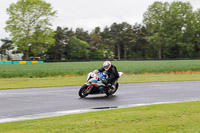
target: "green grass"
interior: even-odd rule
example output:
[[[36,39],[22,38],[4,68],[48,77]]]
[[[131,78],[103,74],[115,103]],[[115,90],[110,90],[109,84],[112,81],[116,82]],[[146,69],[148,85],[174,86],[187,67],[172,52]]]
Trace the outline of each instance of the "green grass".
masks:
[[[83,75],[85,74],[101,67],[103,62],[101,61],[97,61],[95,62],[74,62],[56,63],[52,63],[30,64],[17,64],[5,65],[7,64],[0,65],[0,78],[4,78],[23,77],[29,77],[33,78],[38,77],[48,77],[57,76],[59,75],[64,77],[66,75]],[[152,73],[166,73],[175,72],[196,71],[200,71],[200,60],[178,60],[176,61],[112,61],[113,64],[117,66],[118,70],[128,74],[133,74]]]
[[[76,76],[72,77],[55,77],[37,78],[6,78],[0,79],[0,89],[9,89],[24,88],[28,88],[47,87],[64,86],[83,85],[86,81],[86,76]],[[177,81],[191,81],[200,80],[200,74],[179,74],[177,75],[173,74],[170,74],[166,75],[124,75],[119,79],[119,83],[131,83],[150,82],[158,82]]]
[[[35,120],[24,121],[0,124],[0,133],[46,133],[44,132],[53,133],[200,133],[200,102],[184,102],[186,103],[165,104],[159,105],[155,105],[136,107],[121,109],[116,109],[112,110],[95,112],[79,114],[69,115],[64,116],[41,119]]]

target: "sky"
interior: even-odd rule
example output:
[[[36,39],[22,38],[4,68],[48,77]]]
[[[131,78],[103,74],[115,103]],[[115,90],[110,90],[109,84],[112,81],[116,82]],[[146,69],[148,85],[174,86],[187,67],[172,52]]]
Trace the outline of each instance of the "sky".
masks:
[[[153,4],[156,0],[45,0],[46,2],[51,3],[53,9],[57,11],[57,17],[53,20],[52,21],[53,26],[51,27],[55,30],[57,26],[72,28],[74,30],[77,28],[82,28],[85,30],[91,31],[92,30],[96,27],[100,27],[102,29],[106,27],[104,26],[109,26],[115,22],[117,23],[126,22],[132,25],[136,23],[142,23],[143,17],[144,12],[147,11],[148,7],[149,6]],[[9,34],[5,32],[6,20],[8,20],[8,16],[6,12],[6,10],[9,6],[11,3],[15,3],[19,0],[1,0],[0,9],[0,39],[7,37],[9,37]],[[200,0],[180,0],[178,1],[186,2],[190,2],[193,8],[193,10],[197,10],[200,6]],[[159,0],[163,2],[167,2],[171,3],[175,0]],[[1,42],[0,40],[0,44],[1,46]]]

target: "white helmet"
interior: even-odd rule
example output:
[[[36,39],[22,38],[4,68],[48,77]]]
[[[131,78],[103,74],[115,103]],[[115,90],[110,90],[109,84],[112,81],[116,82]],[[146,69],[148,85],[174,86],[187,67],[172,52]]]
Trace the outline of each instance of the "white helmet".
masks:
[[[106,61],[103,63],[103,67],[107,72],[109,70],[111,66],[111,62],[110,61]]]

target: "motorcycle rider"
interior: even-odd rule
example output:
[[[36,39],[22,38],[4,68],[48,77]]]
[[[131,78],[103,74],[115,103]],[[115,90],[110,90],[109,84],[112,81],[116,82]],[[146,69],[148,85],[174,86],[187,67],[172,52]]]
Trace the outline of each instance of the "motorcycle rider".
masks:
[[[102,83],[106,85],[107,87],[107,85],[111,85],[112,89],[115,89],[116,84],[119,77],[119,74],[117,70],[116,66],[113,65],[113,63],[112,65],[110,61],[106,61],[103,63],[103,67],[97,70],[99,71],[96,72],[101,72],[106,71],[106,73],[108,76],[108,78],[106,79],[102,79]],[[108,89],[107,91],[109,91]]]

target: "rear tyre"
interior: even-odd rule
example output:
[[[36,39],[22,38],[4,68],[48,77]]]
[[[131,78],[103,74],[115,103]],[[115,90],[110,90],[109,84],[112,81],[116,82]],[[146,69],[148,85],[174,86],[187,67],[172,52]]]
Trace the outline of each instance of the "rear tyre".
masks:
[[[107,96],[112,95],[116,92],[119,86],[118,82],[117,81],[114,91],[113,89],[111,93],[107,92],[106,93]]]
[[[85,84],[80,88],[79,92],[79,96],[82,98],[84,98],[88,95],[87,91],[87,87],[89,87]]]
[[[115,88],[116,86],[115,90],[112,91],[112,95],[113,94],[117,91],[119,86],[118,82],[117,81]]]

